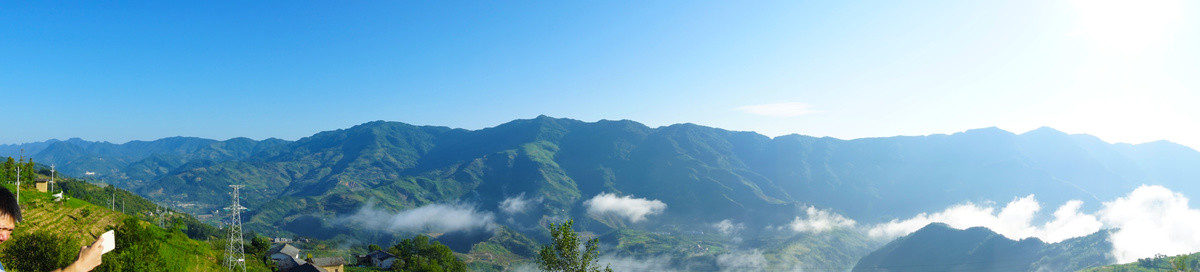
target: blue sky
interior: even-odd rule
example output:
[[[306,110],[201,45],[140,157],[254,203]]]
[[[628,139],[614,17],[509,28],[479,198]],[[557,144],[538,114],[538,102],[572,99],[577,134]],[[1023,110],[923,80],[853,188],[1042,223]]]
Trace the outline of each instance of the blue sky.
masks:
[[[117,143],[174,136],[276,138],[292,139],[375,120],[478,129],[541,114],[582,120],[631,119],[654,127],[685,122],[775,136],[794,133],[845,138],[944,133],[994,126],[1019,133],[1045,125],[1068,132],[1093,134],[1111,142],[1143,142],[1164,139],[1200,148],[1200,48],[1200,6],[1186,1],[896,1],[533,1],[211,2],[170,1],[122,3],[94,2],[78,3],[7,3],[0,7],[0,114],[0,143],[18,143],[75,137]]]

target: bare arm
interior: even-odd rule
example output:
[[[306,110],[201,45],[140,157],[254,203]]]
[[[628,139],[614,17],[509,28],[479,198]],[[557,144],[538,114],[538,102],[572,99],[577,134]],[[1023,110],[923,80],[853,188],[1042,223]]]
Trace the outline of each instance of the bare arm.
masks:
[[[99,238],[90,246],[86,246],[82,248],[76,261],[70,265],[62,269],[54,270],[54,272],[85,272],[90,271],[101,264],[103,250],[103,246],[102,244],[103,238]]]

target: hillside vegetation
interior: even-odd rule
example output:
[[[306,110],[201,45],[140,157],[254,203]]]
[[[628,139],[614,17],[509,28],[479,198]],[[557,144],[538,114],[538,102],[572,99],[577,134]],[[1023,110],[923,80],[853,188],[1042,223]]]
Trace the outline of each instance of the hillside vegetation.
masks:
[[[276,228],[309,215],[334,216],[351,213],[372,200],[381,208],[400,210],[435,203],[471,201],[492,212],[500,201],[521,194],[542,200],[532,214],[578,218],[589,230],[599,231],[626,226],[624,221],[590,217],[580,209],[582,201],[603,192],[657,199],[671,207],[662,218],[673,223],[709,223],[727,219],[758,225],[778,224],[791,218],[798,204],[823,207],[863,222],[878,222],[943,208],[963,201],[1005,200],[1017,195],[1035,194],[1043,201],[1057,203],[1072,199],[1114,199],[1141,184],[1163,184],[1186,194],[1200,194],[1200,188],[1187,181],[1199,179],[1200,152],[1164,141],[1138,145],[1109,144],[1089,135],[1069,135],[1046,127],[1019,135],[991,127],[954,134],[845,140],[792,135],[771,138],[757,134],[684,124],[653,128],[631,121],[585,122],[541,116],[476,131],[378,121],[345,129],[322,132],[293,142],[271,139],[261,141],[239,138],[223,141],[180,137],[116,144],[72,140],[28,145],[35,158],[58,166],[64,172],[79,175],[86,171],[101,173],[96,177],[191,214],[207,214],[228,204],[228,184],[245,184],[250,228],[267,233],[286,231]],[[922,201],[909,201],[913,195],[924,195]]]
[[[114,144],[76,139],[0,147],[0,153],[24,148],[33,157],[76,175],[94,172],[90,179],[115,185],[85,197],[94,203],[122,187],[176,210],[207,217],[214,224],[229,201],[229,184],[244,184],[245,229],[275,237],[303,236],[352,244],[391,244],[421,234],[430,235],[479,267],[507,267],[519,261],[525,239],[546,243],[546,224],[571,217],[582,232],[604,238],[609,254],[620,256],[647,254],[679,264],[745,253],[772,263],[844,266],[880,245],[859,232],[845,232],[830,236],[813,236],[783,227],[804,216],[810,206],[866,225],[910,217],[965,202],[980,203],[1003,201],[1032,194],[1045,203],[1061,203],[1075,199],[1115,199],[1142,184],[1160,184],[1186,195],[1200,195],[1200,152],[1174,143],[1110,144],[1090,135],[1072,135],[1045,127],[1018,135],[992,127],[947,135],[907,136],[846,140],[798,135],[774,137],[683,123],[654,128],[629,120],[587,122],[541,116],[477,130],[377,121],[315,134],[295,141],[236,139],[222,141],[182,137]],[[602,194],[662,205],[655,212],[634,218],[610,212],[592,212],[587,202]],[[476,229],[436,228],[409,212],[427,207],[458,208]],[[201,224],[186,222],[185,232],[195,239],[213,235]],[[718,221],[743,229],[735,235],[711,236]],[[1095,209],[1101,203],[1085,202],[1083,209]],[[372,215],[354,222],[347,219],[362,214]],[[501,204],[519,202],[520,211]],[[513,234],[489,232],[502,227]],[[488,242],[500,236],[507,243]],[[839,238],[845,245],[823,239]]]
[[[102,265],[92,271],[227,271],[221,264],[224,241],[219,239],[205,240],[194,240],[185,235],[186,222],[199,222],[182,213],[163,218],[165,228],[143,220],[157,221],[157,215],[145,211],[154,211],[148,201],[126,191],[112,188],[106,188],[71,179],[60,179],[58,183],[67,190],[66,197],[60,200],[51,193],[40,192],[23,182],[20,198],[24,220],[18,224],[12,239],[0,245],[0,259],[10,271],[46,271],[63,267],[74,261],[81,247],[97,239],[99,235],[108,230],[115,230],[117,249],[104,255]],[[107,208],[115,199],[120,211],[120,203],[125,201],[127,214]],[[263,265],[250,262],[249,271],[268,271]],[[218,232],[210,226],[204,225],[191,228],[212,233]],[[16,185],[10,184],[4,187],[16,193]],[[102,202],[103,206],[84,201],[90,197],[95,202]],[[108,197],[100,198],[97,192],[107,192]]]
[[[1200,253],[1193,253],[1184,255],[1170,256],[1160,255],[1150,258],[1143,258],[1134,263],[1110,265],[1106,266],[1095,267],[1079,270],[1082,272],[1166,272],[1187,271],[1191,272],[1200,271]]]

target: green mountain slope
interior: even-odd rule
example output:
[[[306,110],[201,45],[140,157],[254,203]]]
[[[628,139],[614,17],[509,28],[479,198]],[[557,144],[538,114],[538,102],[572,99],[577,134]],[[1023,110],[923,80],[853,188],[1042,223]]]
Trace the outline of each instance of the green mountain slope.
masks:
[[[1035,238],[1028,238],[1017,241],[1011,240],[982,227],[976,227],[963,230],[958,230],[941,223],[933,223],[909,235],[895,240],[859,260],[852,271],[1072,271],[1084,268],[1109,264],[1116,260],[1111,256],[1111,244],[1107,241],[1109,233],[1105,230],[1088,236],[1070,239],[1054,244],[1047,244]]]
[[[377,121],[346,129],[319,133],[297,141],[235,139],[220,141],[180,137],[118,145],[72,140],[28,145],[32,151],[41,148],[35,158],[58,166],[65,173],[79,175],[87,168],[106,174],[103,179],[160,201],[195,206],[187,211],[204,214],[222,205],[226,184],[242,183],[252,187],[251,204],[264,205],[273,200],[320,200],[332,194],[379,190],[400,194],[382,199],[379,204],[393,209],[465,200],[478,200],[485,208],[517,194],[547,199],[539,208],[547,215],[564,214],[577,215],[578,203],[603,191],[659,199],[673,206],[669,215],[709,222],[751,210],[762,212],[736,219],[747,221],[774,221],[788,217],[766,218],[762,216],[795,208],[786,203],[803,203],[832,208],[855,219],[872,221],[904,217],[967,200],[986,201],[1033,193],[1051,204],[1071,199],[1112,198],[1143,183],[1162,184],[1185,193],[1200,193],[1200,189],[1185,180],[1200,178],[1200,170],[1189,166],[1200,162],[1200,152],[1163,141],[1139,145],[1108,144],[1086,135],[1069,135],[1045,128],[1018,135],[992,128],[947,135],[842,140],[793,135],[771,138],[748,132],[735,132],[688,124],[651,128],[632,121],[602,121],[591,123],[542,116],[475,131]],[[343,208],[314,207],[334,213],[345,212]],[[913,195],[922,195],[922,201],[910,201]]]
[[[114,144],[106,142],[92,142],[74,138],[64,141],[52,140],[44,142],[19,145],[5,145],[0,148],[0,156],[19,157],[21,149],[25,152],[24,156],[34,158],[41,163],[56,166],[60,172],[71,176],[84,177],[86,172],[92,172],[108,181],[119,182],[132,182],[131,187],[157,177],[189,161],[203,160],[220,161],[243,159],[254,153],[275,146],[287,143],[287,141],[272,139],[257,141],[246,138],[237,138],[221,141],[191,137],[171,137],[152,141],[133,141],[122,144]]]
[[[363,204],[362,195],[379,198],[379,205],[396,210],[432,203],[472,201],[489,209],[506,198],[521,194],[546,200],[539,205],[540,215],[582,217],[579,204],[598,193],[607,192],[662,200],[672,208],[663,217],[696,222],[711,222],[728,218],[768,224],[789,218],[797,202],[831,208],[850,217],[870,221],[903,217],[967,200],[986,201],[1033,193],[1046,202],[1116,197],[1142,183],[1164,184],[1185,192],[1195,189],[1184,178],[1200,178],[1200,173],[1182,169],[1179,162],[1200,162],[1200,153],[1181,146],[1157,143],[1136,146],[1107,144],[1091,138],[1042,129],[1019,135],[996,129],[982,129],[951,135],[843,140],[792,135],[775,138],[686,124],[651,129],[632,121],[602,121],[593,123],[542,117],[475,131],[434,127],[421,127],[391,122],[372,122],[342,130],[326,132],[256,153],[246,159],[181,165],[153,182],[132,189],[157,200],[198,205],[189,212],[204,213],[226,202],[221,194],[230,183],[247,184],[253,193],[247,198],[252,207],[280,206],[279,202],[311,202],[318,206],[302,208],[332,215],[346,213]],[[321,205],[331,196],[344,204],[332,207]],[[620,227],[618,222],[603,222],[607,227]],[[288,217],[285,212],[266,221]],[[920,194],[922,202],[910,200]]]

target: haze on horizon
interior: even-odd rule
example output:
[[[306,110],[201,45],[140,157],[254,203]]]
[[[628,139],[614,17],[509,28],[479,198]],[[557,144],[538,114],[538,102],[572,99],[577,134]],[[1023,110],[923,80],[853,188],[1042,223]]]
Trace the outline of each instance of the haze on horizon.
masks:
[[[754,131],[770,136],[793,134],[854,138],[947,133],[995,126],[1018,134],[1044,125],[1067,132],[1095,135],[1107,141],[1135,143],[1167,140],[1200,149],[1200,83],[1194,75],[1200,74],[1200,5],[1181,1],[1009,1],[998,3],[791,2],[779,3],[610,2],[596,3],[377,3],[209,2],[73,3],[14,3],[3,6],[0,51],[0,94],[4,97],[0,145],[73,138],[119,143],[183,135],[225,140],[234,137],[293,139],[374,120],[477,129],[543,114],[586,121],[628,119],[653,127],[678,123],[693,123],[726,129]]]

